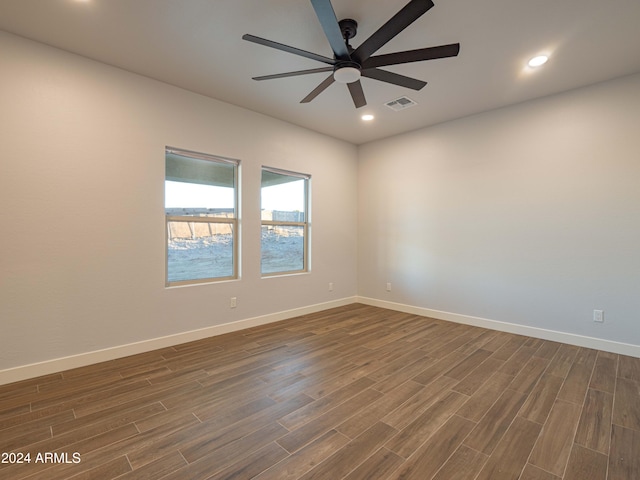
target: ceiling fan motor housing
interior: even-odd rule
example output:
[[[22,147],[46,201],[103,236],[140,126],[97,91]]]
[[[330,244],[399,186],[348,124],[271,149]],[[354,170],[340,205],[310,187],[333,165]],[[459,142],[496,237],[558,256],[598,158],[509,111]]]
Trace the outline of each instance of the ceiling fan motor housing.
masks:
[[[339,27],[342,33],[343,38],[348,42],[348,40],[355,37],[357,33],[357,27],[358,25],[356,21],[352,19],[344,19],[339,21]]]

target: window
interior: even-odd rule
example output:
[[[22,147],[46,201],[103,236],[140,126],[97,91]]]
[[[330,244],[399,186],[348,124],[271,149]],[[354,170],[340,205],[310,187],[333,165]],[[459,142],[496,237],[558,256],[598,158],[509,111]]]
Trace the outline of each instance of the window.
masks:
[[[238,274],[238,226],[237,205],[238,161],[226,159],[188,151],[167,148],[165,155],[166,165],[165,188],[166,244],[166,285],[171,286],[237,278]]]
[[[308,201],[309,181],[310,177],[306,175],[263,167],[262,171],[261,192],[261,213],[262,223],[261,252],[261,270],[263,275],[303,272],[308,270],[309,233],[308,216]]]

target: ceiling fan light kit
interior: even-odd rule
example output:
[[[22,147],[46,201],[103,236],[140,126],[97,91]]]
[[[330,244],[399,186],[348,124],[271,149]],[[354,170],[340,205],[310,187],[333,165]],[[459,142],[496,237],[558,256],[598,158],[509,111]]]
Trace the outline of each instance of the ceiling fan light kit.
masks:
[[[248,34],[243,35],[242,39],[324,63],[326,67],[255,77],[257,81],[298,76],[314,73],[331,72],[301,103],[309,103],[335,82],[347,85],[355,107],[360,108],[367,104],[360,79],[364,77],[416,90],[422,89],[426,82],[378,68],[379,67],[458,56],[460,48],[459,43],[373,56],[383,46],[434,6],[432,0],[412,0],[359,46],[353,49],[349,41],[357,34],[357,21],[350,19],[338,21],[330,0],[310,0],[322,28],[333,52],[333,58],[324,56]]]
[[[350,66],[336,66],[333,75],[335,81],[339,83],[345,84],[349,84],[358,81],[361,77],[361,73],[360,69],[356,66]]]

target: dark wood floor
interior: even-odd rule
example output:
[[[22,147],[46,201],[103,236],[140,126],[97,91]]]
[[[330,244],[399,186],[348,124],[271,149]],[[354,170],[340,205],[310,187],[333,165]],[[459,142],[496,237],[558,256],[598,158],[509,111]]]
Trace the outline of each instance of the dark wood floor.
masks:
[[[0,451],[7,462],[0,464],[1,479],[198,479],[282,479],[557,480],[640,480],[640,359],[410,315],[357,304],[257,328],[0,387]],[[31,463],[15,464],[16,455],[30,453]]]

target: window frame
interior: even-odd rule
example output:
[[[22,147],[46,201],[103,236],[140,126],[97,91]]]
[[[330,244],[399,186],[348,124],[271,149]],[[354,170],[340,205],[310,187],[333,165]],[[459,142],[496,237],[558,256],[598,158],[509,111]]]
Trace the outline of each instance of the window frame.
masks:
[[[286,270],[275,272],[264,273],[262,270],[262,240],[260,246],[260,268],[261,278],[265,278],[288,275],[302,274],[310,272],[310,229],[311,225],[310,216],[310,193],[311,175],[262,165],[261,170],[261,194],[262,192],[262,175],[265,171],[276,174],[299,178],[304,181],[304,222],[298,222],[265,220],[262,219],[262,201],[260,210],[261,224],[261,232],[263,226],[271,226],[275,227],[280,226],[299,227],[303,227],[303,268],[298,270]]]
[[[208,161],[214,163],[230,165],[234,166],[233,187],[233,200],[234,204],[233,211],[233,217],[209,217],[186,215],[167,215],[165,206],[165,286],[170,287],[205,284],[239,279],[239,265],[240,261],[239,246],[240,242],[239,219],[240,160],[167,146],[165,150],[165,182],[167,181],[166,166],[166,158],[168,154],[172,154],[183,157]],[[169,281],[169,242],[170,238],[169,227],[170,222],[181,222],[193,224],[189,227],[193,233],[195,224],[221,224],[230,225],[232,233],[232,274],[229,276]]]

